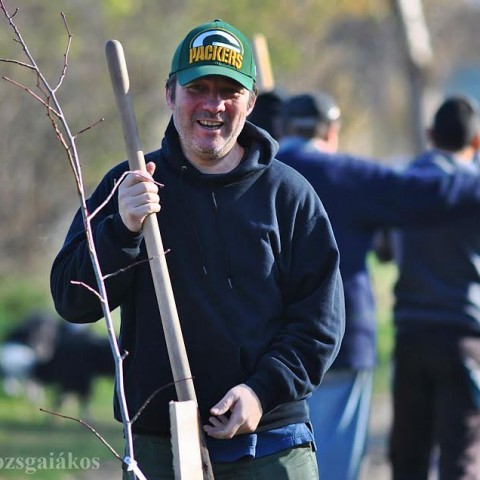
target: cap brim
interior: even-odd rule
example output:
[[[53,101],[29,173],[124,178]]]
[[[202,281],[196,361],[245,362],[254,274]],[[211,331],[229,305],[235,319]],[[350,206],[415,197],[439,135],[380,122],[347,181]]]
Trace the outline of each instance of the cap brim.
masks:
[[[235,80],[247,89],[251,91],[253,90],[254,80],[250,77],[242,73],[231,68],[219,65],[197,65],[197,66],[189,68],[176,72],[177,77],[179,84],[183,86],[199,78],[210,75],[221,75]]]

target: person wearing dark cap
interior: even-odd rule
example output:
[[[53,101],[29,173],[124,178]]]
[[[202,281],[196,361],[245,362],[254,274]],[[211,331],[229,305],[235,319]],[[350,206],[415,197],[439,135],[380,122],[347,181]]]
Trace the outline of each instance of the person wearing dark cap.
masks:
[[[332,101],[320,103],[317,96],[302,94],[293,97],[286,103],[285,120],[289,135],[281,139],[278,158],[296,169],[309,180],[321,198],[331,222],[340,252],[340,268],[345,288],[346,329],[340,352],[321,385],[308,400],[317,446],[317,459],[321,477],[331,480],[354,480],[359,478],[368,438],[368,428],[372,389],[373,374],[376,363],[376,327],[374,294],[368,269],[367,257],[372,250],[375,235],[379,228],[412,225],[442,225],[460,218],[468,218],[471,223],[478,216],[480,176],[454,170],[449,174],[418,175],[414,172],[402,172],[382,165],[377,161],[335,151],[338,145],[339,110]],[[325,133],[336,123],[333,135]]]
[[[160,149],[146,155],[148,174],[128,173],[113,197],[95,217],[92,225],[102,271],[118,273],[106,282],[111,308],[121,307],[120,349],[128,354],[124,361],[126,398],[131,419],[156,392],[133,425],[135,458],[147,479],[173,479],[168,402],[176,398],[172,375],[141,227],[146,215],[157,214],[174,293],[215,478],[255,478],[259,480],[317,479],[318,475],[306,398],[319,384],[338,352],[344,330],[344,299],[339,267],[339,254],[327,215],[316,193],[303,176],[275,158],[278,144],[263,130],[246,121],[256,99],[255,68],[251,47],[244,35],[229,23],[217,19],[194,28],[177,47],[166,86],[166,101],[172,113]],[[72,284],[72,280],[95,286],[94,272],[90,265],[81,212],[77,214],[51,269],[51,289],[57,311],[68,321],[76,323],[96,322],[103,314],[96,294]],[[108,172],[87,202],[90,212],[103,204],[128,166],[125,161]],[[117,403],[114,416],[121,419]],[[315,250],[313,259],[304,254]],[[160,192],[155,182],[165,184]]]
[[[282,120],[283,116],[283,96],[281,92],[275,90],[263,92],[258,94],[254,108],[248,117],[247,116],[248,121],[265,130],[276,140],[278,141],[283,134],[283,124]]]
[[[284,107],[284,135],[281,141],[282,152],[299,147],[306,152],[307,150],[327,152],[333,153],[337,151],[339,142],[340,122],[341,111],[339,107],[332,97],[324,92],[313,94],[300,94],[292,97],[285,102]]]
[[[477,218],[460,218],[452,223],[419,228],[402,228],[395,246],[399,273],[395,288],[394,320],[396,337],[393,358],[395,366],[393,380],[393,423],[390,440],[390,458],[394,480],[423,480],[428,479],[434,453],[437,457],[438,478],[453,480],[467,479],[480,480],[480,230]],[[477,156],[480,145],[480,118],[477,103],[465,96],[452,96],[445,99],[436,112],[429,133],[432,149],[421,154],[409,167],[409,171],[419,176],[426,177],[439,174],[446,177],[457,171],[463,171],[472,176],[479,175],[480,167]]]

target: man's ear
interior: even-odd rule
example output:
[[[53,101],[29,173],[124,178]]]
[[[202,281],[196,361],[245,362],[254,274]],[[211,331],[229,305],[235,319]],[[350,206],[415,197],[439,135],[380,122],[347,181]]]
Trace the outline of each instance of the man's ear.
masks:
[[[173,111],[174,107],[174,103],[175,93],[174,91],[173,93],[168,85],[167,86],[165,89],[165,96],[167,105],[169,108],[169,109]],[[173,86],[173,88],[176,88],[176,82]]]
[[[329,141],[333,140],[338,141],[340,132],[340,122],[336,121],[333,121],[329,126],[327,130],[326,136],[326,140]]]
[[[254,108],[256,102],[257,96],[255,93],[254,95],[250,95],[249,102],[247,108],[247,116],[251,114]]]

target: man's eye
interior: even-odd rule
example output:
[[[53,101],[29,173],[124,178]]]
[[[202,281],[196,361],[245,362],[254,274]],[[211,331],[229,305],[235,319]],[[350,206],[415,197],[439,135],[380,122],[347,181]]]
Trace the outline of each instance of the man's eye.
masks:
[[[230,88],[226,88],[222,89],[222,95],[225,97],[232,98],[230,97],[235,97],[241,94],[241,93],[238,89],[228,87]]]
[[[190,85],[186,88],[191,92],[193,93],[197,92],[201,92],[202,91],[202,87],[199,85]]]

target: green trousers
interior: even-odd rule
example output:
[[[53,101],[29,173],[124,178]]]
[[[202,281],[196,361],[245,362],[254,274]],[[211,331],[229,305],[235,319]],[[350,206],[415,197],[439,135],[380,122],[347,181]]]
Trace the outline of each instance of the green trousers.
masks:
[[[319,476],[315,454],[310,446],[303,446],[281,451],[272,455],[252,460],[242,460],[231,463],[216,463],[212,465],[215,480],[318,480]],[[170,439],[166,438],[141,435],[134,435],[134,442],[135,458],[142,472],[148,480],[174,480]],[[130,477],[124,472],[123,479],[126,480]]]

